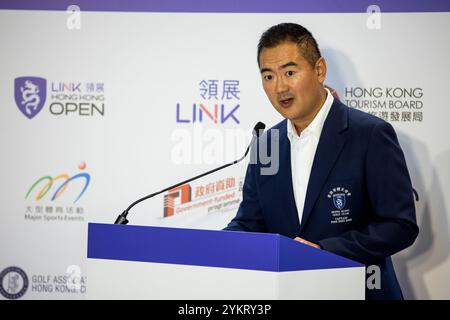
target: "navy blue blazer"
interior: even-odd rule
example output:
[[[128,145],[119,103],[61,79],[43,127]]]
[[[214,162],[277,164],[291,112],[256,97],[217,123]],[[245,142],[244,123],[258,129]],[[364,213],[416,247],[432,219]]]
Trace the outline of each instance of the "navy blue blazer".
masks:
[[[293,238],[298,236],[317,244],[323,249],[367,265],[379,265],[381,273],[381,289],[366,289],[366,299],[399,299],[403,297],[398,283],[390,256],[410,246],[415,240],[419,231],[416,221],[412,186],[405,159],[393,127],[383,120],[358,110],[347,107],[335,98],[333,104],[325,121],[315,155],[309,180],[301,223],[297,212],[293,191],[291,169],[290,142],[287,136],[287,120],[284,120],[266,132],[259,140],[259,144],[266,139],[269,151],[272,132],[279,129],[279,171],[273,175],[261,175],[262,162],[248,164],[243,190],[243,198],[236,216],[224,230],[262,232],[274,233]]]

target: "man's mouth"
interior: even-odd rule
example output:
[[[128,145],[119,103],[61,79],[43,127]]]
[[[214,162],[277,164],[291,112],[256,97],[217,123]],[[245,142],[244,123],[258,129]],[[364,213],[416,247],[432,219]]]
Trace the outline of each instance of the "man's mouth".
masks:
[[[284,108],[288,108],[293,104],[294,98],[290,97],[292,98],[290,98],[279,100],[280,105]]]

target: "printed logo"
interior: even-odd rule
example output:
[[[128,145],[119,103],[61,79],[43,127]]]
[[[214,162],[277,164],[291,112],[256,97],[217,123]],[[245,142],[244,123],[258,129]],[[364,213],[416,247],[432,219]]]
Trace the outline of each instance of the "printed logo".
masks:
[[[28,278],[25,272],[21,269],[17,267],[13,266],[5,269],[0,273],[0,294],[9,299],[17,299],[23,296],[26,292],[28,288],[29,282]]]
[[[54,116],[78,116],[82,117],[105,116],[105,84],[101,82],[54,81],[50,79],[48,81],[40,77],[25,76],[23,77],[18,77],[14,79],[14,95],[16,104],[20,111],[29,119],[34,118],[43,108],[47,100],[48,112]]]
[[[191,201],[191,186],[188,184],[186,184],[170,190],[169,190],[167,195],[164,196],[164,217],[174,216],[174,206],[175,200],[177,197],[180,201],[180,205]]]
[[[164,197],[164,218],[174,216],[180,214],[185,214],[197,212],[201,212],[209,214],[220,213],[235,209],[239,205],[242,192],[243,180],[243,176],[238,180],[234,177],[225,177],[221,179],[197,185],[186,184],[170,190]]]
[[[84,179],[84,185],[81,191],[76,198],[73,203],[75,203],[82,197],[89,185],[90,181],[90,176],[87,172],[82,172],[70,177],[67,173],[63,173],[55,177],[49,176],[47,175],[40,178],[33,183],[29,189],[25,197],[27,199],[35,188],[39,185],[43,185],[36,195],[35,200],[39,200],[43,198],[51,189],[53,185],[62,180],[62,183],[56,187],[51,197],[51,201],[58,199],[64,192],[68,187],[70,182],[72,182],[77,179]],[[84,170],[86,167],[86,163],[82,162],[78,167],[80,170]]]
[[[176,102],[176,123],[203,123],[206,119],[209,123],[218,124],[223,124],[229,122],[236,124],[240,124],[238,113],[240,106],[240,97],[239,80],[203,80],[199,82],[199,100],[193,103],[182,104],[181,102]]]
[[[341,187],[336,187],[329,191],[327,197],[332,200],[333,207],[337,210],[331,210],[332,220],[329,222],[333,224],[351,222],[353,218],[350,218],[350,209],[345,207],[347,206],[349,197],[351,197],[351,192],[347,188]]]
[[[59,221],[80,222],[84,221],[84,215],[85,211],[84,207],[79,205],[78,202],[85,193],[91,181],[91,176],[87,172],[83,172],[87,166],[85,162],[81,162],[78,167],[82,172],[71,175],[64,173],[54,176],[46,175],[36,180],[29,188],[24,199],[28,199],[25,210],[25,219],[29,221]]]
[[[27,118],[31,119],[37,115],[42,109],[44,105],[46,98],[46,79],[38,77],[33,77],[30,76],[26,77],[21,77],[15,78],[15,102],[19,109]]]
[[[424,104],[424,90],[420,87],[405,87],[401,86],[381,87],[374,87],[354,86],[354,87],[344,87],[344,100],[342,100],[348,107],[358,109],[392,123],[398,122],[414,124],[424,122],[425,111]]]
[[[346,203],[346,195],[343,193],[336,193],[338,194],[333,194],[332,199],[333,197],[333,203],[336,208],[339,209],[339,210],[344,208]]]

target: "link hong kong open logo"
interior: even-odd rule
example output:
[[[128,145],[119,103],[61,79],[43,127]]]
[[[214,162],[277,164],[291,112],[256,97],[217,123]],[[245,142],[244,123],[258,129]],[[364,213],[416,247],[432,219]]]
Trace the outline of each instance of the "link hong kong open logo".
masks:
[[[5,269],[0,273],[0,294],[8,299],[18,299],[23,296],[26,292],[29,285],[29,281],[27,276],[25,272],[20,268],[12,266]]]
[[[42,109],[44,105],[46,98],[46,87],[47,89],[46,79],[38,77],[26,76],[28,77],[21,77],[15,78],[15,89],[14,87],[15,95],[15,102],[19,109],[27,118],[31,119],[35,117]]]
[[[105,87],[103,82],[53,81],[47,81],[45,78],[33,76],[22,76],[14,79],[14,94],[15,102],[20,112],[31,120],[39,114],[47,101],[49,113],[54,116],[75,116],[86,117],[99,116],[103,117],[105,114]],[[49,88],[49,94],[46,93]]]

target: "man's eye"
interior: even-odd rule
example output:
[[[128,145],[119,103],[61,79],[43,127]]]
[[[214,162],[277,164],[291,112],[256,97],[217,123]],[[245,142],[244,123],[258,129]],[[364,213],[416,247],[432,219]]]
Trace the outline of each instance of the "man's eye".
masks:
[[[272,80],[273,78],[273,76],[271,75],[266,75],[262,78],[264,78],[264,80]]]
[[[293,71],[287,71],[286,74],[289,78],[290,77],[294,75],[296,73]]]

